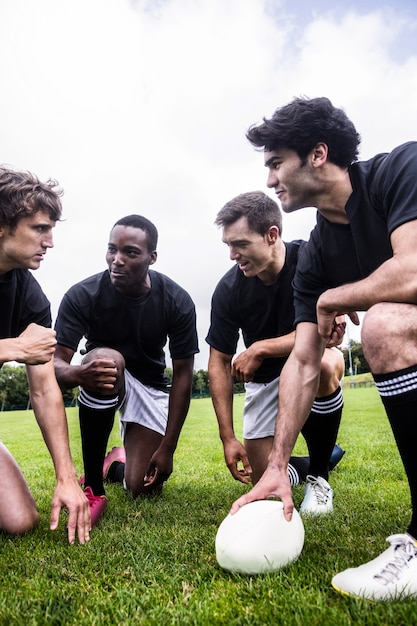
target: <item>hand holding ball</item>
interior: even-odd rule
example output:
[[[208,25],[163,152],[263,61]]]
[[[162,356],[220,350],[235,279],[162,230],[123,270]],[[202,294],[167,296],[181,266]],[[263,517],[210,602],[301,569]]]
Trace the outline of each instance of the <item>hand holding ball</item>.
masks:
[[[300,516],[294,508],[292,520],[288,522],[285,518],[283,512],[283,502],[274,500],[262,500],[252,502],[240,508],[238,512],[233,515],[228,515],[219,526],[215,543],[217,561],[221,567],[232,572],[248,574],[256,574],[276,571],[296,560],[301,553],[304,543],[304,527]]]

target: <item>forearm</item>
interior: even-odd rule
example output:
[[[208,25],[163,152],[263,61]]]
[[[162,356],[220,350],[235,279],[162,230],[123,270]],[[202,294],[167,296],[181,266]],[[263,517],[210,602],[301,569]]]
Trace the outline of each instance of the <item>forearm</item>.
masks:
[[[22,348],[19,344],[18,338],[9,338],[0,340],[0,363],[3,364],[6,362],[11,361],[24,362],[24,356]]]
[[[62,395],[55,377],[53,359],[42,365],[33,365],[27,366],[27,371],[32,405],[35,415],[53,462],[57,481],[51,505],[50,529],[55,530],[58,526],[60,511],[64,508],[68,510],[68,539],[70,544],[74,544],[76,533],[81,544],[89,540],[89,532],[91,527],[90,510],[88,502],[79,486],[75,469],[71,456],[69,444],[68,427]]]
[[[224,355],[211,349],[208,369],[210,390],[212,401],[218,424],[220,438],[224,444],[228,440],[235,438],[233,422],[233,378],[231,374],[231,355]]]
[[[0,364],[9,361],[15,361],[31,365],[39,364],[43,364],[51,360],[55,350],[56,342],[55,331],[49,328],[31,322],[21,334],[17,337],[13,338],[7,338],[0,340]]]
[[[83,369],[81,365],[72,365],[68,363],[62,359],[55,357],[54,361],[56,378],[60,388],[63,390],[71,389],[78,386],[82,386],[82,373]]]
[[[270,457],[270,465],[282,469],[288,462],[299,434],[308,417],[317,392],[319,382],[321,358],[324,350],[324,343],[317,333],[317,327],[312,324],[301,324],[308,329],[308,342],[301,336],[297,347],[297,342],[280,375],[278,414],[272,451]]]
[[[257,341],[248,348],[248,351],[254,351],[258,357],[263,360],[267,358],[274,358],[287,357],[291,352],[294,346],[295,338],[295,331],[283,336],[267,339]]]
[[[42,413],[42,409],[32,398],[32,405],[44,439],[51,456],[54,466],[57,480],[64,480],[75,476],[75,470],[70,452],[68,431],[65,412],[58,402],[54,402],[53,399],[46,396],[48,403],[48,412],[50,415],[46,421],[41,417],[37,417]]]
[[[54,377],[48,377],[48,383],[40,386],[34,381],[33,370],[41,368],[51,368],[53,373],[52,364],[50,364],[28,367],[28,375],[30,387],[30,396],[31,402],[36,419],[53,462],[57,480],[62,481],[75,477],[75,470],[70,452],[69,441],[68,428],[64,405],[61,392],[56,382]]]
[[[244,351],[237,356],[232,365],[232,373],[238,382],[251,382],[254,378],[256,372],[261,366],[264,360],[270,358],[286,358],[294,347],[295,331],[284,336],[266,339],[257,341],[252,344]]]
[[[290,357],[281,373],[280,379],[279,396],[278,416],[276,424],[273,447],[270,456],[270,464],[277,468],[281,468],[288,463],[299,434],[310,412],[316,393],[318,381],[318,376],[314,375],[308,379],[305,368],[299,368],[293,363]],[[303,381],[294,394],[294,380]]]
[[[212,401],[218,424],[220,438],[224,444],[228,439],[234,439],[235,435],[233,421],[233,378],[228,374],[220,383],[218,379],[210,378],[210,388]]]
[[[417,274],[415,270],[416,259],[411,258],[407,255],[403,258],[400,254],[386,261],[376,270],[366,278],[355,282],[346,284],[324,292],[319,300],[319,306],[329,309],[337,310],[342,313],[356,311],[365,311],[374,305],[381,302],[392,302],[417,304]]]

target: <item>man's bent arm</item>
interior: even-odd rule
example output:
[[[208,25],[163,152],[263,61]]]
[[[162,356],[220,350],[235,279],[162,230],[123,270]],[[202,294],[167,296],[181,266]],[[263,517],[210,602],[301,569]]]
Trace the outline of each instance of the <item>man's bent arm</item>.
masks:
[[[347,313],[355,323],[359,323],[355,311],[366,311],[372,306],[381,302],[387,302],[417,304],[417,249],[415,244],[417,236],[417,220],[412,220],[396,228],[391,235],[391,243],[393,251],[393,256],[380,265],[377,269],[364,279],[327,290],[320,296],[317,306],[319,332],[326,339],[330,336],[335,315]]]
[[[288,356],[293,348],[295,340],[295,330],[285,335],[256,341],[252,344],[244,351],[237,356],[233,363],[232,369],[232,373],[239,382],[248,382],[252,381],[255,373],[261,365],[264,359],[271,358],[280,358]]]

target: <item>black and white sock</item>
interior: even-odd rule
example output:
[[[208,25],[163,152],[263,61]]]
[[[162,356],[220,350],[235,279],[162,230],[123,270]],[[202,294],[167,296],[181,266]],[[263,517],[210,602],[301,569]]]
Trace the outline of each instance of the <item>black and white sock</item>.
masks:
[[[79,397],[79,415],[85,478],[85,486],[90,486],[95,495],[104,495],[105,491],[103,483],[103,466],[108,440],[113,427],[115,412],[119,401],[118,396],[112,398],[106,397],[94,397],[87,393],[82,388]]]
[[[395,372],[373,376],[386,411],[405,470],[410,488],[412,508],[412,518],[408,530],[409,534],[417,539],[417,457],[416,452],[417,430],[417,365]]]
[[[309,473],[315,476],[320,476],[328,481],[329,469],[329,461],[336,442],[340,424],[344,402],[340,385],[337,390],[331,394],[327,396],[315,399],[309,416],[301,432],[306,440],[310,458],[310,468]]]

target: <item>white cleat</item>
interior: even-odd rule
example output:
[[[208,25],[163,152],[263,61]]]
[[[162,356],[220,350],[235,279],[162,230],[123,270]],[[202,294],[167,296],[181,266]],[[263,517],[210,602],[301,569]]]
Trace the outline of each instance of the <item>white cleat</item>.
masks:
[[[392,545],[380,555],[371,561],[356,568],[350,568],[334,576],[332,580],[332,585],[336,591],[348,596],[376,601],[397,600],[409,597],[417,597],[417,543],[409,534],[396,534],[388,537],[387,541]]]
[[[300,507],[300,514],[319,515],[331,513],[333,510],[333,491],[328,482],[324,478],[308,475],[306,479],[305,496]]]

